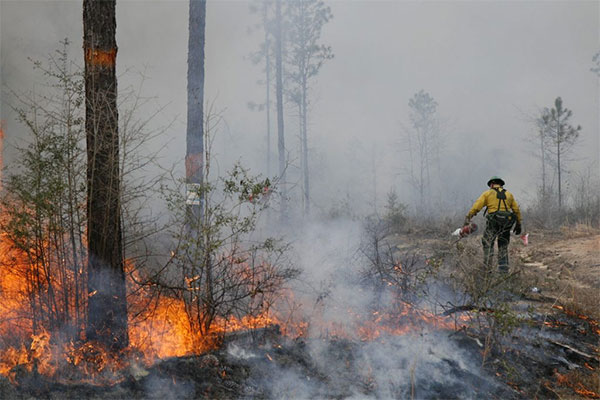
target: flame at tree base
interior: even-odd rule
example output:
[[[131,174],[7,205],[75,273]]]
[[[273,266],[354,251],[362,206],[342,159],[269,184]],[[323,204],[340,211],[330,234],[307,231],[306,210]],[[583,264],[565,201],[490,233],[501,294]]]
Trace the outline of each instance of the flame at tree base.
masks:
[[[99,343],[85,340],[78,334],[67,335],[59,329],[51,331],[38,322],[36,327],[31,312],[31,286],[29,280],[33,269],[25,255],[12,246],[6,235],[0,235],[0,264],[5,267],[0,275],[0,375],[6,376],[14,383],[18,383],[20,374],[39,374],[64,383],[114,384],[122,380],[128,368],[134,364],[150,365],[160,359],[203,353],[219,346],[222,336],[226,333],[240,330],[260,328],[278,323],[276,319],[267,313],[253,317],[248,316],[241,319],[233,317],[215,319],[210,333],[203,336],[191,330],[183,301],[163,296],[154,301],[146,290],[132,290],[128,298],[129,308],[142,311],[129,313],[128,330],[131,346],[119,352],[111,351]],[[83,323],[70,326],[80,332],[84,331]],[[133,274],[132,265],[126,261],[128,272]],[[60,282],[53,282],[55,289],[61,289]],[[133,288],[135,284],[131,279],[127,284]],[[85,303],[81,301],[80,306],[84,307]]]
[[[375,340],[383,335],[400,335],[424,329],[455,329],[455,323],[448,317],[442,317],[418,310],[409,304],[399,304],[393,309],[361,313],[348,309],[343,315],[348,323],[342,324],[327,320],[321,315],[315,315],[294,322],[288,317],[280,319],[270,311],[254,316],[217,318],[213,321],[210,333],[202,335],[192,329],[183,300],[166,296],[154,298],[150,287],[141,288],[134,282],[139,279],[130,262],[126,263],[128,275],[133,278],[127,284],[131,290],[128,296],[129,315],[128,328],[130,346],[119,352],[111,351],[99,343],[85,340],[76,334],[69,335],[43,328],[39,325],[35,327],[30,313],[28,292],[22,289],[27,286],[27,271],[32,270],[25,258],[11,247],[4,235],[0,239],[1,261],[6,265],[13,265],[0,275],[0,375],[6,376],[14,383],[19,383],[21,374],[39,374],[61,383],[85,383],[99,385],[115,384],[126,378],[137,365],[149,366],[161,359],[201,354],[219,347],[225,335],[232,332],[257,329],[278,325],[285,336],[292,337],[309,336],[309,330],[330,336],[351,338],[367,341]],[[85,327],[81,324],[75,324],[76,331],[83,332]],[[56,288],[60,288],[60,282],[54,282]],[[292,298],[294,293],[288,292],[287,297]]]
[[[267,313],[254,317],[216,319],[209,335],[201,336],[191,331],[183,303],[178,299],[163,298],[145,315],[138,316],[138,320],[131,320],[129,329],[130,347],[118,353],[112,352],[99,343],[86,341],[61,343],[45,331],[30,337],[27,345],[23,344],[19,347],[11,347],[0,352],[0,374],[6,376],[14,383],[18,383],[18,371],[41,374],[62,383],[85,383],[97,385],[115,384],[125,379],[137,365],[149,366],[161,359],[201,354],[219,347],[222,337],[228,333],[279,325],[284,333],[295,336],[306,336],[308,324],[303,322],[293,326],[285,326],[274,316]],[[377,312],[365,319],[355,314],[352,326],[344,326],[324,322],[320,330],[333,337],[357,337],[363,341],[373,341],[384,335],[402,335],[424,329],[453,329],[454,325],[450,319],[412,310],[407,307],[401,315],[392,316]]]

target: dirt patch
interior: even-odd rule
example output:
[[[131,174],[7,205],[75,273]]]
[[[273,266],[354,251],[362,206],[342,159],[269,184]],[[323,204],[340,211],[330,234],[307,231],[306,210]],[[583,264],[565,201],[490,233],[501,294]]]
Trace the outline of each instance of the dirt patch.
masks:
[[[551,238],[531,232],[529,239],[529,246],[518,249],[518,254],[526,267],[530,267],[547,270],[559,275],[561,279],[569,280],[582,287],[600,289],[600,234],[585,237],[567,238]]]
[[[542,232],[535,232],[530,235],[529,246],[513,248],[515,255],[521,260],[524,277],[531,280],[532,284],[547,296],[555,298],[557,302],[579,313],[585,314],[596,319],[600,319],[600,233],[580,235],[566,234],[546,235]]]

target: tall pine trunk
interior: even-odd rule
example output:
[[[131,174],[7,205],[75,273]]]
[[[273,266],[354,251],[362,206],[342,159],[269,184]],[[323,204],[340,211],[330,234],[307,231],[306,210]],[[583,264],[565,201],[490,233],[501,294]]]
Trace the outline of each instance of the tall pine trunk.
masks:
[[[88,340],[97,340],[116,350],[128,346],[126,289],[123,258],[121,217],[119,159],[116,64],[117,45],[115,36],[116,30],[115,0],[96,1],[92,0],[83,0],[83,20],[85,69],[87,164],[88,264],[88,308],[86,336]]]
[[[302,151],[304,187],[304,214],[309,216],[310,210],[310,195],[309,178],[308,155],[307,126],[307,117],[308,99],[307,101],[308,91],[306,77],[304,74],[302,84],[302,105],[301,109],[302,129]]]
[[[540,128],[540,147],[541,155],[542,177],[542,199],[544,203],[546,200],[546,171],[545,150],[544,141],[545,139],[544,130]]]
[[[204,83],[204,61],[206,5],[206,0],[190,0],[189,7],[188,69],[187,76],[187,114],[186,151],[186,182],[188,186],[188,215],[197,224],[201,222],[204,196],[198,189],[198,185],[202,185],[204,170],[204,141],[203,118]]]
[[[206,0],[189,0],[189,21],[187,91],[188,96],[187,104],[186,162],[187,210],[189,235],[198,240],[199,250],[204,254],[200,257],[201,265],[193,265],[189,266],[193,272],[198,268],[203,269],[204,282],[204,294],[196,300],[203,304],[198,304],[197,312],[211,313],[213,301],[212,265],[209,253],[205,252],[205,242],[204,217],[205,197],[203,188],[205,169],[204,150],[204,119],[203,110],[205,71],[204,67],[205,51]],[[210,326],[210,317],[202,328],[205,334]],[[191,294],[187,301],[191,304],[195,303]]]
[[[284,127],[283,108],[283,83],[282,28],[282,21],[281,0],[276,0],[276,47],[275,51],[276,59],[276,91],[277,113],[278,144],[279,162],[279,172],[281,183],[280,185],[282,197],[281,210],[281,217],[283,221],[286,217],[287,210],[286,199],[287,194],[286,192],[285,171],[286,167],[285,152]]]
[[[266,114],[267,136],[266,173],[269,177],[271,173],[271,104],[270,98],[271,86],[271,69],[270,50],[269,31],[265,26],[265,63],[266,85]],[[263,20],[266,27],[267,22],[267,16],[268,6],[265,2],[263,12]]]
[[[561,142],[560,137],[560,120],[559,120],[557,137],[559,138],[557,141],[557,160],[558,182],[558,205],[559,213],[562,209],[562,198],[561,175],[561,150],[560,146]]]

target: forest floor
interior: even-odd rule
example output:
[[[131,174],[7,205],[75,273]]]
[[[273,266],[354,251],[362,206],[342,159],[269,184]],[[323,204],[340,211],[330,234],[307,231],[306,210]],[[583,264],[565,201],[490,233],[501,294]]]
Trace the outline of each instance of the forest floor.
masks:
[[[518,321],[506,331],[490,354],[486,367],[519,393],[519,397],[526,398],[553,399],[600,398],[600,277],[600,232],[585,226],[578,226],[557,231],[530,231],[527,246],[514,235],[511,241],[510,252],[512,283],[507,283],[512,293],[506,300],[507,309],[519,316]],[[463,239],[463,246],[480,249],[481,234]]]
[[[525,247],[518,247],[515,252],[519,257],[524,267],[524,274],[530,279],[539,284],[539,288],[548,296],[554,297],[561,303],[574,311],[579,311],[597,320],[600,318],[600,233],[581,227],[554,233],[534,232],[529,236],[529,245]]]
[[[580,227],[553,232],[531,231],[527,247],[515,236],[510,246],[512,284],[503,303],[503,316],[518,316],[506,331],[478,329],[474,326],[463,326],[455,331],[442,331],[384,338],[372,343],[360,342],[338,337],[311,339],[304,338],[290,339],[281,334],[277,326],[230,337],[222,348],[200,355],[166,359],[150,367],[132,365],[119,383],[108,386],[59,382],[31,373],[18,376],[16,386],[0,376],[0,399],[55,399],[74,398],[97,399],[218,399],[325,398],[329,399],[368,398],[428,399],[432,398],[547,399],[600,399],[600,232]],[[441,249],[448,254],[471,249],[475,258],[480,258],[481,235],[472,235],[457,242],[425,233],[396,236],[399,249],[413,248],[433,257]],[[488,310],[481,313],[495,313],[499,310]],[[418,355],[419,365],[414,360]]]
[[[529,281],[531,286],[537,288],[537,293],[520,300],[531,305],[537,314],[546,316],[543,335],[554,348],[560,365],[551,366],[543,365],[547,376],[540,376],[549,392],[557,398],[600,398],[600,328],[598,323],[600,319],[600,233],[582,226],[551,233],[543,232],[531,232],[528,247],[516,247],[515,252],[522,264],[523,278]]]

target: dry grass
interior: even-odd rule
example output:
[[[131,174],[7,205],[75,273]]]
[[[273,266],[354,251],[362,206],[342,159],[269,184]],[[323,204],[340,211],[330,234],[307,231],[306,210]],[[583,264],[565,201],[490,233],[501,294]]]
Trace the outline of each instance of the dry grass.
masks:
[[[564,235],[565,238],[570,239],[578,238],[587,237],[595,235],[600,234],[600,229],[594,227],[588,224],[576,223],[575,225],[563,226],[560,228],[560,232]]]
[[[566,309],[578,315],[583,315],[593,319],[596,321],[600,321],[600,292],[596,289],[577,286],[568,282],[564,284],[564,287],[561,293],[565,294],[558,299],[565,308]]]
[[[555,372],[556,381],[557,385],[565,389],[560,391],[563,396],[570,399],[577,398],[600,399],[600,371],[596,370],[591,374],[576,370],[562,374]]]

